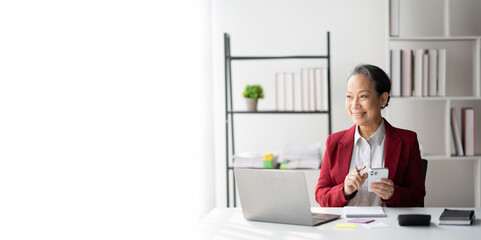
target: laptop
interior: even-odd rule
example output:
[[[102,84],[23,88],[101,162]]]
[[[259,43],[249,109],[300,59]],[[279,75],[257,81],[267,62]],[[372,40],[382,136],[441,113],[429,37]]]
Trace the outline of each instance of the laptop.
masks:
[[[340,215],[319,213],[311,213],[310,204],[305,177],[303,172],[298,171],[280,170],[252,169],[235,168],[234,171],[235,178],[237,182],[238,191],[244,217],[248,220],[255,221],[314,226],[334,220],[340,217]]]

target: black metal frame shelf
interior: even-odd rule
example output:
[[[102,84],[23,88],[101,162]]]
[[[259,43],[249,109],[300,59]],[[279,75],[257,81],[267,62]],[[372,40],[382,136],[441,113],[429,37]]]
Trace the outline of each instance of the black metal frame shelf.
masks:
[[[329,56],[321,55],[317,56],[235,56],[237,57],[232,56],[228,57],[229,59],[234,60],[260,60],[279,59],[318,59],[329,58]]]
[[[228,113],[233,114],[323,114],[330,113],[330,111],[277,111],[273,110],[271,111],[258,111],[254,112],[250,111],[228,111]]]
[[[231,145],[232,155],[235,155],[234,132],[234,115],[243,114],[324,114],[328,116],[328,134],[332,134],[331,127],[331,95],[330,91],[331,73],[330,66],[331,62],[330,47],[330,32],[327,32],[327,55],[304,55],[282,56],[231,56],[230,47],[230,35],[224,32],[224,45],[225,77],[225,113],[226,135],[226,169],[227,207],[230,207],[230,174],[231,172],[233,177],[233,168],[230,164],[229,145]],[[328,110],[322,111],[284,111],[266,110],[254,112],[250,111],[241,111],[233,110],[231,63],[232,61],[241,60],[239,61],[248,60],[281,60],[284,59],[320,59],[327,60],[327,67],[328,105]],[[232,181],[233,197],[233,206],[236,207],[236,192],[235,177]],[[231,139],[229,140],[229,130]]]

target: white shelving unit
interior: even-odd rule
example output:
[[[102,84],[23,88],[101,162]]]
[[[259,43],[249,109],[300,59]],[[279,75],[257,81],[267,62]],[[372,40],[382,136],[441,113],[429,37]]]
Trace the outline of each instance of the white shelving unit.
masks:
[[[429,167],[426,181],[427,195],[425,200],[427,207],[442,205],[443,197],[446,202],[460,202],[457,198],[474,195],[472,199],[465,202],[466,207],[481,207],[481,59],[481,1],[469,0],[427,0],[423,1],[413,0],[399,0],[399,37],[390,37],[390,5],[387,5],[387,48],[386,58],[389,66],[390,57],[389,50],[394,49],[445,48],[447,53],[446,64],[446,97],[396,97],[392,99],[385,113],[386,118],[395,126],[412,130],[417,132],[419,140],[423,145],[423,158],[427,159],[431,164],[446,165],[446,168]],[[461,111],[462,107],[472,107],[475,111],[475,156],[453,156],[454,148],[451,131],[450,116],[450,109],[455,107],[459,122],[461,118]],[[456,189],[444,189],[444,192],[430,192],[435,184],[440,185],[447,183],[452,184]],[[466,186],[461,178],[473,180],[473,185]],[[454,165],[458,170],[463,172],[451,171]],[[462,207],[453,205],[451,207]]]

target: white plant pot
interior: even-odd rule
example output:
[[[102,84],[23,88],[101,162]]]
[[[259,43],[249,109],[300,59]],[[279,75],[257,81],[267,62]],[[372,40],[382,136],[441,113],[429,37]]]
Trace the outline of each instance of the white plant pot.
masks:
[[[258,99],[256,99],[246,98],[247,107],[247,111],[253,111],[253,112],[257,111],[257,107]]]

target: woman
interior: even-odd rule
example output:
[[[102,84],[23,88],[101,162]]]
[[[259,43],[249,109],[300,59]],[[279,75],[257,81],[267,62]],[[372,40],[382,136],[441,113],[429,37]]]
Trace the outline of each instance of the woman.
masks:
[[[323,207],[366,206],[418,207],[423,200],[425,194],[424,175],[416,133],[391,126],[381,115],[381,109],[387,107],[390,98],[391,84],[390,80],[384,71],[374,65],[359,65],[354,69],[347,82],[347,91],[345,103],[347,111],[355,125],[349,129],[329,135],[326,142],[326,149],[316,190],[316,200]],[[373,183],[367,187],[368,168],[389,168],[388,179],[384,179],[379,183]],[[373,192],[367,191],[369,186]]]

